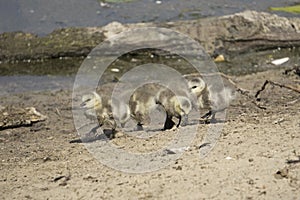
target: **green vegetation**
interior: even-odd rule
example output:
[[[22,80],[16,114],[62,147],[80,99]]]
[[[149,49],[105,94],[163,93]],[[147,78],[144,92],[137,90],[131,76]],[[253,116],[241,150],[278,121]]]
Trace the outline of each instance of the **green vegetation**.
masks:
[[[271,7],[270,10],[275,11],[281,11],[290,13],[299,14],[300,14],[300,4],[298,5],[283,7]]]

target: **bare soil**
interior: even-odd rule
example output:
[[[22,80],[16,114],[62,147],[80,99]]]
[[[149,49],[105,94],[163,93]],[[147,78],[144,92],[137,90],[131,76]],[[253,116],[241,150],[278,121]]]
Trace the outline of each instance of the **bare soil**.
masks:
[[[238,94],[228,110],[222,133],[218,143],[208,156],[203,159],[199,159],[199,147],[207,124],[201,124],[189,150],[180,157],[166,167],[157,171],[139,174],[132,174],[119,171],[105,166],[90,154],[82,143],[68,143],[72,140],[78,138],[73,121],[71,99],[71,91],[60,90],[2,96],[0,100],[0,106],[14,105],[20,107],[33,106],[40,112],[48,117],[46,121],[37,123],[32,126],[9,129],[0,131],[0,186],[1,190],[0,199],[300,199],[300,102],[299,93],[287,89],[269,85],[261,94],[259,104],[267,109],[260,109],[253,103],[254,99]],[[273,70],[244,76],[232,77],[239,87],[250,90],[254,93],[259,89],[266,79],[285,84],[299,85],[300,77],[294,74],[284,75],[282,70]],[[132,145],[123,134],[109,142],[122,146],[129,150],[136,151],[145,151],[138,148],[147,148],[146,140],[144,145]],[[158,133],[170,137],[170,131]],[[155,139],[151,145],[156,146]]]

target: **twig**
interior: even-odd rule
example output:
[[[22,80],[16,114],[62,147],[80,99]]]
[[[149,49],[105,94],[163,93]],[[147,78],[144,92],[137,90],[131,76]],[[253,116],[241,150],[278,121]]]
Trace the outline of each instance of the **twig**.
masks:
[[[299,155],[297,160],[287,160],[286,163],[289,164],[293,164],[300,163],[300,157]]]
[[[266,86],[269,82],[267,79],[262,86],[261,89],[258,90],[255,95],[255,98],[257,98],[260,93],[265,90]]]
[[[255,97],[256,98],[258,98],[259,94],[263,91],[264,91],[268,83],[269,84],[274,85],[274,86],[278,86],[282,88],[282,87],[296,92],[299,93],[300,93],[300,88],[297,88],[291,85],[287,85],[278,83],[273,81],[267,80],[266,80],[262,86],[261,89],[256,92]]]
[[[283,88],[289,89],[295,92],[300,93],[300,88],[295,87],[291,85],[286,85],[271,81],[268,82],[271,84],[276,85],[280,87],[285,87]]]
[[[58,108],[56,107],[55,109],[58,116],[61,116],[61,114]]]

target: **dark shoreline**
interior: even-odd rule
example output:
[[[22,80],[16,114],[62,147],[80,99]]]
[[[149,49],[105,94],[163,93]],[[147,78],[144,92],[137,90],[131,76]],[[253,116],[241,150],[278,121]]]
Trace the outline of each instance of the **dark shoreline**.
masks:
[[[44,63],[66,63],[66,67],[61,67],[62,74],[74,74],[77,70],[84,59],[90,52],[93,48],[111,36],[132,28],[145,27],[162,27],[171,29],[186,34],[200,43],[211,57],[223,54],[226,62],[219,63],[218,66],[225,68],[245,67],[250,68],[267,65],[270,60],[285,57],[289,57],[291,66],[299,63],[300,47],[300,18],[287,18],[265,13],[261,13],[254,11],[246,11],[237,14],[220,17],[208,18],[196,20],[171,22],[158,24],[150,23],[124,24],[113,22],[104,27],[76,28],[68,28],[58,29],[43,37],[40,37],[30,33],[16,32],[6,33],[0,34],[0,74],[5,75],[14,74],[13,68],[40,66]],[[38,74],[50,74],[42,69]],[[51,69],[47,65],[46,69],[51,73]],[[271,66],[265,66],[266,69]]]

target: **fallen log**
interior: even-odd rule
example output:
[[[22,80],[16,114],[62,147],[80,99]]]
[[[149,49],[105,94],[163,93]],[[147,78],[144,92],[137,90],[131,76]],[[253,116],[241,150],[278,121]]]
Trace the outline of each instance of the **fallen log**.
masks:
[[[29,126],[37,122],[46,120],[47,117],[38,112],[34,107],[21,108],[19,107],[8,106],[6,107],[0,107],[0,130],[8,129],[11,128],[15,128],[23,126]]]

